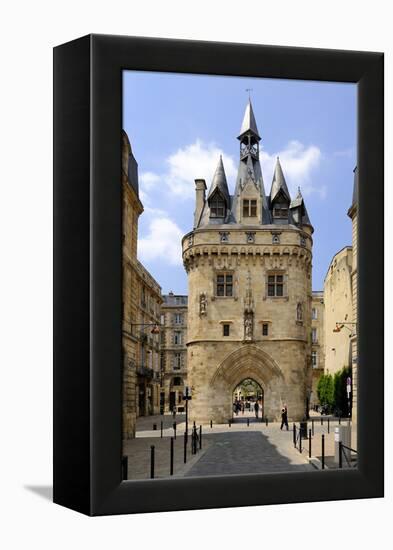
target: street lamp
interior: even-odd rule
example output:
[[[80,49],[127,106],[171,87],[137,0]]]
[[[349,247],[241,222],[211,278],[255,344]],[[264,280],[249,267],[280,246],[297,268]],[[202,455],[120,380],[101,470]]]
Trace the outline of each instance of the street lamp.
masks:
[[[192,399],[191,395],[190,394],[189,388],[187,385],[183,394],[183,400],[187,401],[186,402],[185,408],[186,410],[186,431],[185,429],[186,437],[186,442],[188,438],[188,401]]]
[[[348,327],[350,326],[352,327],[356,326],[356,323],[352,322],[336,322],[336,325],[334,329],[333,330],[334,333],[340,333],[343,328],[347,328],[350,332],[351,333],[350,336],[352,336],[353,329]]]
[[[131,329],[135,326],[140,326],[144,327],[144,328],[140,330],[143,331],[145,330],[145,327],[153,327],[150,332],[152,333],[150,334],[158,334],[160,333],[160,329],[158,324],[156,323],[134,323],[132,324],[131,325]]]

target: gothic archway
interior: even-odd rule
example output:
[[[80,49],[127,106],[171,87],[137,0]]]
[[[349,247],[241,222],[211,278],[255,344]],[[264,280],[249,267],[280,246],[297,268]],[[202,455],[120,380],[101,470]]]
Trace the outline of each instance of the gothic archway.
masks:
[[[256,381],[251,378],[247,378],[237,384],[232,394],[232,405],[233,413],[232,417],[234,423],[254,422],[264,418],[264,390]]]
[[[280,368],[270,355],[254,344],[245,344],[229,354],[224,359],[215,371],[211,378],[210,383],[217,411],[222,411],[218,414],[223,418],[232,416],[233,408],[232,397],[236,386],[246,379],[252,379],[263,389],[264,401],[264,411],[271,419],[279,417],[282,402],[285,398],[285,386],[283,374]]]

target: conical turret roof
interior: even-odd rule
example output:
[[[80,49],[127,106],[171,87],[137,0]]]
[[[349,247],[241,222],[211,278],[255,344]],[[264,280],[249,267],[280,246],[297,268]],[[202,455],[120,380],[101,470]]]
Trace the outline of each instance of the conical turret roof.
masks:
[[[284,194],[289,203],[291,200],[290,195],[287,186],[280,162],[278,156],[277,159],[271,187],[270,197],[272,204],[280,191]]]
[[[290,204],[290,208],[295,208],[304,204],[304,200],[299,186],[297,196],[292,200]]]
[[[250,98],[246,107],[240,132],[238,139],[246,133],[251,131],[259,140],[261,139],[259,135],[255,118],[251,102]]]
[[[305,204],[301,191],[299,186],[298,191],[296,198],[291,201],[290,205],[290,209],[294,209],[300,207],[301,209],[301,223],[304,224],[311,225],[311,224]]]
[[[230,198],[228,186],[221,154],[218,163],[209,191],[207,198],[208,200],[213,194],[217,189],[221,194],[225,200],[228,206],[230,202]]]

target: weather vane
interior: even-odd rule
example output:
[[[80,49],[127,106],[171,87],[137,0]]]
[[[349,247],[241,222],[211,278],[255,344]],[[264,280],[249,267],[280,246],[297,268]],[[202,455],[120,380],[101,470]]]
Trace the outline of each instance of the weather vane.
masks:
[[[249,98],[250,99],[251,99],[250,96],[251,91],[253,91],[253,89],[252,88],[248,88],[244,91],[248,92]]]

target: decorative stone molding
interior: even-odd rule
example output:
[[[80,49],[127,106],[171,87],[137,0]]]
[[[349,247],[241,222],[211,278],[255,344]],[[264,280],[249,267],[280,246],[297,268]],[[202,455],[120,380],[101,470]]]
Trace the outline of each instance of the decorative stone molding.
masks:
[[[283,373],[277,364],[270,355],[254,344],[242,346],[229,354],[221,363],[216,370],[210,380],[210,386],[220,385],[222,380],[233,390],[242,379],[251,377],[263,387],[270,383],[273,378],[283,379]]]
[[[301,248],[300,245],[293,246],[281,245],[265,247],[263,249],[258,246],[239,247],[226,245],[218,248],[215,244],[202,247],[194,246],[183,251],[183,260],[184,266],[187,272],[201,265],[204,261],[209,265],[219,269],[229,265],[235,265],[240,266],[243,262],[246,264],[251,261],[254,266],[258,262],[262,267],[268,261],[267,267],[272,268],[289,265],[293,265],[298,266],[303,265],[307,269],[307,273],[311,273],[311,263],[312,259],[311,252],[306,248]]]

